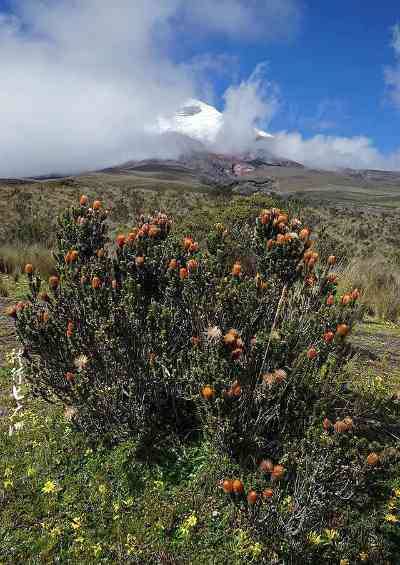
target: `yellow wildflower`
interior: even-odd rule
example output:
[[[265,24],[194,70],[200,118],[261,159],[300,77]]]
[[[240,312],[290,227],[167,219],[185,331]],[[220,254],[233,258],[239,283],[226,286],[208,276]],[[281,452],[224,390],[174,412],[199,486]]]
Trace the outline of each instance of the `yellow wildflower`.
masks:
[[[98,543],[92,546],[93,553],[95,557],[98,557],[102,551],[102,547],[100,543]]]
[[[387,513],[384,518],[386,522],[394,523],[399,522],[399,519],[393,514]]]
[[[71,526],[74,530],[78,530],[81,526],[81,517],[74,517],[72,521]]]
[[[368,553],[364,552],[361,552],[359,555],[360,560],[363,562],[367,561],[369,556],[368,557]]]
[[[340,561],[340,565],[349,565],[350,563],[348,559],[341,559]]]
[[[129,508],[133,506],[134,502],[134,499],[132,497],[128,497],[127,499],[123,501],[125,505],[125,506]]]
[[[190,528],[196,526],[197,522],[198,521],[196,516],[194,515],[190,515],[185,522],[186,526]]]
[[[57,486],[55,482],[50,480],[46,482],[42,489],[42,492],[46,494],[54,493],[57,489]]]
[[[313,531],[309,533],[308,538],[309,542],[314,545],[319,545],[322,541],[321,535],[316,533],[316,532]]]
[[[107,492],[107,486],[104,484],[100,484],[98,488],[99,493],[103,495]]]
[[[326,529],[324,530],[326,538],[330,541],[332,541],[338,538],[338,534],[337,530],[331,529]]]
[[[394,494],[396,497],[400,497],[400,488],[394,490]]]
[[[5,489],[13,487],[13,481],[10,479],[8,479],[3,482],[3,484]]]

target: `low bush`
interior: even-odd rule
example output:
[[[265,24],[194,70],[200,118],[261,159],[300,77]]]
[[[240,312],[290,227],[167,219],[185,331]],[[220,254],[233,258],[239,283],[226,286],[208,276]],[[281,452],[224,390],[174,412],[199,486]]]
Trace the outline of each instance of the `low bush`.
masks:
[[[170,219],[162,212],[141,220],[134,229],[110,242],[107,232],[107,213],[98,200],[89,207],[87,197],[82,197],[79,205],[66,211],[60,220],[56,251],[57,273],[48,280],[48,291],[43,290],[39,273],[33,264],[25,265],[30,287],[29,299],[9,309],[24,348],[24,367],[33,392],[51,402],[60,400],[69,407],[76,428],[112,441],[134,437],[137,457],[150,458],[174,450],[179,444],[205,440],[228,459],[233,474],[221,484],[252,532],[264,541],[259,558],[270,563],[335,563],[358,559],[379,562],[398,557],[395,532],[385,537],[381,517],[359,525],[356,516],[381,514],[383,499],[389,495],[399,468],[397,405],[394,399],[367,401],[343,379],[343,366],[351,355],[347,339],[354,324],[362,316],[358,290],[349,288],[341,296],[337,291],[336,257],[331,255],[321,262],[309,229],[283,211],[276,208],[262,210],[253,226],[246,219],[226,225],[218,222],[201,247],[192,233],[183,238],[174,236]]]

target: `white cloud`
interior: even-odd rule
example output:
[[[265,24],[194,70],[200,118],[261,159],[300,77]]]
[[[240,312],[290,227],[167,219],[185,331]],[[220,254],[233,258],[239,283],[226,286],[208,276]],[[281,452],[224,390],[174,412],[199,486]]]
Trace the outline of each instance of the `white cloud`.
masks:
[[[225,106],[223,114],[223,125],[217,137],[216,144],[217,150],[224,150],[230,153],[240,152],[251,148],[254,144],[254,129],[258,127],[267,127],[279,107],[277,88],[273,83],[266,80],[267,65],[265,63],[257,66],[255,70],[248,79],[235,86],[230,86],[224,94]]]
[[[384,70],[384,77],[390,99],[394,105],[400,109],[400,24],[396,24],[392,29],[392,38],[391,45],[394,51],[397,61],[395,65],[391,66],[387,66]]]
[[[176,150],[143,132],[143,126],[160,114],[167,114],[176,109],[184,100],[205,92],[208,98],[212,98],[212,87],[205,79],[205,59],[198,58],[186,64],[176,64],[171,55],[182,37],[201,38],[203,33],[221,32],[239,40],[244,39],[243,26],[269,25],[274,29],[279,23],[284,33],[288,33],[293,25],[285,20],[298,20],[297,0],[222,0],[218,2],[190,0],[13,0],[13,15],[0,14],[0,176],[24,176],[56,171],[76,171],[101,167],[128,159],[152,156],[169,156]],[[266,30],[266,37],[272,38],[277,35]]]
[[[298,132],[278,132],[268,143],[270,149],[276,155],[299,162],[307,166],[329,170],[346,168],[365,169],[400,170],[400,151],[387,156],[383,155],[374,145],[372,140],[364,136],[354,137],[339,137],[319,135],[306,139]]]
[[[185,20],[196,26],[201,26],[207,33],[223,34],[235,38],[239,36],[254,40],[262,38],[264,40],[286,38],[295,34],[301,20],[301,11],[299,1],[293,0],[186,0],[183,9]]]
[[[392,46],[394,49],[396,54],[400,57],[400,24],[397,24],[393,27],[392,32]]]

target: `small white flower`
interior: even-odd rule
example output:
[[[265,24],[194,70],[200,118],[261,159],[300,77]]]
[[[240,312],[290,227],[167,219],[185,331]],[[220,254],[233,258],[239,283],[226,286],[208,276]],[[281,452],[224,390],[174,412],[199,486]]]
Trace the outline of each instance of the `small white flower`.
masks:
[[[89,361],[89,359],[86,355],[82,354],[81,354],[74,360],[74,364],[78,371],[82,371],[85,368]]]
[[[221,338],[222,334],[222,333],[221,329],[217,326],[212,326],[214,327],[208,327],[205,333],[206,340],[207,339],[211,341],[217,341]]]

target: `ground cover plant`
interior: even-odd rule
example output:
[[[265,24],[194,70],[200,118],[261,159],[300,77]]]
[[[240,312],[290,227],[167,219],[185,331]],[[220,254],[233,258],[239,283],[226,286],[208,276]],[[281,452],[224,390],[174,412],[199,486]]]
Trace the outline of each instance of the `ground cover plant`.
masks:
[[[399,499],[398,400],[376,383],[364,389],[348,379],[346,373],[351,354],[347,339],[363,312],[358,288],[339,292],[335,255],[320,258],[312,232],[301,220],[274,206],[262,210],[251,224],[245,215],[222,219],[199,244],[195,233],[174,235],[174,223],[164,212],[140,217],[137,226],[111,241],[107,231],[108,214],[101,201],[81,197],[78,205],[68,209],[60,218],[55,255],[56,273],[44,284],[35,265],[28,263],[25,268],[30,290],[28,298],[9,308],[23,348],[23,367],[32,394],[48,402],[64,405],[70,419],[67,428],[96,453],[115,454],[124,450],[123,474],[139,469],[148,474],[174,468],[182,493],[192,492],[199,510],[187,516],[179,526],[170,525],[152,546],[165,547],[174,559],[187,559],[185,543],[177,544],[177,538],[190,540],[211,510],[202,497],[211,497],[217,507],[214,524],[219,523],[210,554],[203,549],[190,563],[208,563],[214,554],[216,563],[238,563],[245,558],[261,563],[395,563],[399,557],[397,528]],[[98,559],[125,559],[126,548],[106,549],[106,541],[96,541],[92,540],[82,551],[89,552],[100,543]],[[236,539],[223,557],[217,548],[222,522]],[[139,553],[131,562],[163,562],[161,555],[146,551],[136,539]],[[62,539],[60,525],[51,553],[76,547],[71,536]],[[5,477],[4,494],[10,506],[16,500],[13,478]],[[62,491],[50,480],[42,488],[50,494]],[[135,506],[129,528],[138,528],[139,509]],[[138,487],[127,479],[124,496]],[[194,454],[194,463],[188,464],[187,453]],[[197,543],[207,543],[200,531]],[[18,478],[28,490],[30,481]],[[67,501],[59,494],[60,508]],[[98,500],[90,507],[99,512]],[[50,512],[60,512],[55,502]]]

